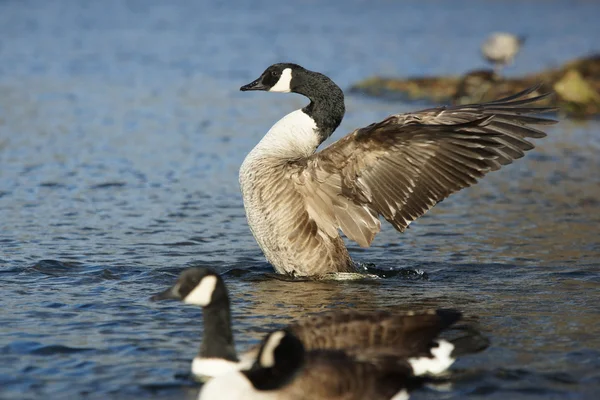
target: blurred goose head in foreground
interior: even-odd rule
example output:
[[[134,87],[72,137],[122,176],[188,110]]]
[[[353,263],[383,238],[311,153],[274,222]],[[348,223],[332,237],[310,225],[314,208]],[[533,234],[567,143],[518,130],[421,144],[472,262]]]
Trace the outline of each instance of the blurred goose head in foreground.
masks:
[[[271,64],[255,81],[241,87],[242,91],[292,92],[308,97],[308,105],[285,116],[272,127],[245,159],[240,169],[239,179],[249,226],[260,247],[277,272],[297,276],[324,275],[357,271],[340,233],[364,247],[369,247],[381,227],[380,216],[392,224],[397,231],[404,232],[412,222],[451,194],[475,184],[486,174],[513,162],[535,146],[528,139],[545,137],[546,133],[533,127],[556,122],[535,115],[554,110],[534,105],[548,94],[536,94],[536,87],[503,99],[487,103],[435,108],[390,116],[381,121],[355,130],[316,153],[318,146],[331,135],[341,122],[345,112],[343,91],[327,76],[290,63]]]

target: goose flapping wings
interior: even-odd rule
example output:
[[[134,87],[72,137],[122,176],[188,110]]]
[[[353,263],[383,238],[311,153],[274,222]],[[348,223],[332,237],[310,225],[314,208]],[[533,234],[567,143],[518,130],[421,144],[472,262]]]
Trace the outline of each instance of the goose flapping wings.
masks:
[[[304,207],[290,207],[288,211],[292,213],[289,218],[297,224],[290,235],[290,239],[309,244],[315,233],[336,237],[339,230],[362,247],[368,247],[380,229],[380,214],[401,233],[416,219],[451,194],[476,183],[479,178],[523,156],[524,152],[534,147],[528,138],[541,138],[547,135],[531,126],[553,124],[557,122],[533,115],[556,110],[548,107],[536,107],[531,104],[546,98],[549,94],[526,98],[539,88],[534,87],[509,97],[482,104],[435,108],[409,113],[393,115],[380,122],[358,129],[308,158],[289,163],[288,172],[297,192],[303,200]]]

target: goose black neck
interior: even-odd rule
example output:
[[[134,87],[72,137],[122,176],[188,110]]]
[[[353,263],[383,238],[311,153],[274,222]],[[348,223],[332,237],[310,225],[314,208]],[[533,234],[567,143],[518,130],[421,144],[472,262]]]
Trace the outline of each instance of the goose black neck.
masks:
[[[311,71],[305,70],[298,76],[294,77],[294,84],[293,91],[309,98],[310,104],[303,108],[303,112],[310,116],[315,122],[319,131],[320,143],[327,139],[332,134],[342,121],[345,112],[344,97],[343,91],[329,78],[322,74]]]
[[[238,360],[235,349],[231,323],[230,307],[228,301],[220,301],[203,308],[204,332],[199,354],[200,358],[220,358],[231,361],[237,362]]]

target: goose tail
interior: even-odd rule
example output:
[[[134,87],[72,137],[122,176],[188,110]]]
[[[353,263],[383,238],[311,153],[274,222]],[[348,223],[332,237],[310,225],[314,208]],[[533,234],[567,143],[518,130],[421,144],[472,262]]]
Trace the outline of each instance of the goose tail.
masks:
[[[489,339],[482,334],[479,330],[471,326],[466,325],[464,326],[457,326],[453,327],[453,330],[460,333],[455,337],[449,340],[454,347],[450,356],[455,359],[462,356],[480,352],[489,347],[490,343]]]

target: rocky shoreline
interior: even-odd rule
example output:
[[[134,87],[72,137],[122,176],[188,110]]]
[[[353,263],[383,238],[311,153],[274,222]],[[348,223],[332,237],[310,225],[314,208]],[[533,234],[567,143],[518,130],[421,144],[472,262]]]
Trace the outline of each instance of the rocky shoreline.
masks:
[[[540,105],[551,105],[559,108],[561,114],[574,118],[596,118],[600,116],[600,54],[570,61],[559,67],[516,78],[505,78],[497,76],[492,70],[478,70],[472,71],[463,76],[418,77],[410,78],[396,78],[372,77],[357,83],[351,87],[351,92],[357,92],[379,97],[409,101],[425,101],[433,103],[456,104],[463,104],[493,100],[510,95],[537,84],[542,84],[540,91],[552,90],[556,94]]]

